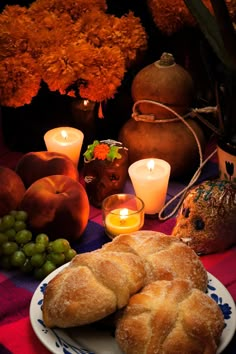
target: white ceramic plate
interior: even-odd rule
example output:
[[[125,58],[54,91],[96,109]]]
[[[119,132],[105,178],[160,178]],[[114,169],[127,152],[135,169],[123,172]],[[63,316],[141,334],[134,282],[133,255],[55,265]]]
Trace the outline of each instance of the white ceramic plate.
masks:
[[[43,300],[43,293],[47,283],[59,272],[67,265],[64,265],[57,269],[45,278],[40,284],[33,295],[30,306],[30,320],[35,333],[39,339],[52,353],[57,354],[122,354],[112,334],[107,331],[94,329],[91,326],[79,327],[72,329],[50,329],[45,326],[43,322],[41,308]],[[225,320],[225,325],[217,352],[219,354],[225,349],[231,340],[235,332],[236,326],[236,311],[233,299],[222,283],[217,280],[214,276],[208,273],[208,295],[216,301],[223,311]]]

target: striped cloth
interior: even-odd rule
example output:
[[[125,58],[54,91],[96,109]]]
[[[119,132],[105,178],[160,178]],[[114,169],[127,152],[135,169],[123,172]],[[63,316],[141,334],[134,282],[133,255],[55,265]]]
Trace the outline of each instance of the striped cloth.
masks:
[[[17,271],[6,272],[0,271],[0,354],[49,354],[49,352],[37,338],[31,326],[29,315],[29,307],[32,296],[39,283],[31,277],[22,274]],[[223,253],[200,257],[208,272],[215,276],[229,291],[236,302],[236,246]],[[76,243],[72,245],[78,252],[92,251],[100,247],[110,239],[105,235],[102,220],[101,211],[91,206],[89,222],[83,236]],[[162,223],[156,219],[146,219],[143,229],[149,230],[160,231],[167,234],[170,234],[175,224],[176,219],[174,217]],[[21,155],[20,153],[13,153],[8,150],[4,150],[3,155],[0,154],[0,164],[13,168]],[[215,161],[211,161],[205,167],[199,181],[213,176],[217,174]],[[183,184],[171,182],[169,186],[167,200],[168,200],[178,193],[187,183],[181,182]],[[225,350],[224,354],[236,354],[236,336]],[[124,192],[133,193],[132,187],[129,181],[128,181]]]

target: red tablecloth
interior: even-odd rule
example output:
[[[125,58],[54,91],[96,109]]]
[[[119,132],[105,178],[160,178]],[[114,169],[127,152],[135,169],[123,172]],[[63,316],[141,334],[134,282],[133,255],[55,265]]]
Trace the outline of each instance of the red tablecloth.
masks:
[[[29,318],[29,307],[32,296],[39,283],[31,277],[18,273],[17,271],[7,272],[0,271],[0,354],[31,354],[33,353],[48,354],[48,351],[37,338],[31,326]],[[223,253],[200,257],[207,270],[219,280],[228,290],[236,302],[236,246]],[[102,226],[101,210],[91,207],[89,223],[82,238],[77,245],[78,252],[82,252],[95,249],[99,247],[104,243],[109,241]],[[155,230],[170,234],[175,223],[175,217],[163,222],[161,222],[156,219],[146,219],[143,229]],[[0,163],[14,168],[15,161],[21,156],[17,153],[13,153],[6,151]],[[236,339],[235,336],[223,354],[236,354]],[[169,185],[168,194],[168,198],[171,198],[181,186],[175,183]],[[211,162],[203,173],[206,179],[215,167]],[[130,192],[131,184],[127,182],[126,190]],[[15,160],[12,160],[12,155]]]
[[[32,329],[29,319],[29,307],[32,295],[39,282],[14,271],[15,272],[0,272],[0,354],[8,354],[12,353],[17,354],[29,354],[33,353],[48,354],[47,349],[40,343]],[[201,257],[203,263],[208,271],[221,281],[231,294],[236,301],[236,247],[223,253]],[[82,242],[79,247],[80,251],[91,250],[95,249],[108,240],[104,234],[103,227],[97,224],[101,222],[100,212],[94,208],[91,208],[91,215],[89,223]],[[150,220],[144,225],[145,229],[150,229],[170,233],[174,224],[174,220],[172,219],[162,223],[152,220]],[[234,338],[223,354],[236,354],[236,338]]]

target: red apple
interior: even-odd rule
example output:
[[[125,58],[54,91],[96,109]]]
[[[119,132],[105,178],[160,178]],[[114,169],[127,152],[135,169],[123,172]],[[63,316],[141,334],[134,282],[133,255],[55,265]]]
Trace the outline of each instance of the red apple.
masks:
[[[25,191],[25,187],[23,182],[21,178],[17,174],[15,171],[7,167],[1,166],[0,167],[0,217],[8,213],[12,210],[17,209],[24,195]]]
[[[63,154],[55,152],[43,151],[37,152],[29,152],[22,156],[17,165],[15,170],[24,182],[26,188],[28,188],[32,183],[41,178],[51,175],[55,175],[59,174],[62,175],[66,175],[77,181],[79,180],[79,173],[76,167],[70,158]]]
[[[53,176],[44,177],[36,181],[27,189],[20,205],[20,208],[28,213],[28,224],[30,229],[37,233],[43,232],[48,234],[49,238],[53,239],[62,237],[72,241],[79,238],[82,234],[87,226],[89,215],[89,203],[86,191],[80,182],[76,181],[68,176],[60,175],[51,175]]]

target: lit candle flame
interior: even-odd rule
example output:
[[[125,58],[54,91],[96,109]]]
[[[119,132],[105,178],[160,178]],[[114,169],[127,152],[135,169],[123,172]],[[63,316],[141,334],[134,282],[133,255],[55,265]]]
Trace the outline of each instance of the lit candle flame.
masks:
[[[147,164],[147,167],[150,173],[151,172],[154,170],[154,166],[155,166],[154,160],[149,160]]]
[[[64,130],[61,131],[61,135],[66,141],[68,137],[68,136],[67,132]]]
[[[83,102],[83,103],[86,108],[89,102],[89,100],[85,99]]]
[[[120,223],[123,224],[124,224],[128,216],[128,209],[126,208],[122,209],[120,211]]]

